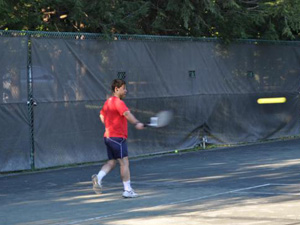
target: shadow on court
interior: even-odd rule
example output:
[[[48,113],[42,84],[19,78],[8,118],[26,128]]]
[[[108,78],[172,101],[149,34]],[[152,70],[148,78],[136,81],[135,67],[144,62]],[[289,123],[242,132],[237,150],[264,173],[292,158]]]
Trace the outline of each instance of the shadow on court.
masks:
[[[96,195],[92,190],[90,176],[98,171],[101,165],[85,166],[81,167],[11,175],[1,175],[0,180],[0,225],[24,224],[22,225],[74,224],[88,225],[93,224],[177,224],[223,224],[279,224],[290,225],[300,224],[300,139],[272,142],[231,148],[165,155],[131,161],[131,167],[132,185],[141,197],[134,199],[125,199],[121,197],[122,189],[118,168],[105,177],[103,195]]]

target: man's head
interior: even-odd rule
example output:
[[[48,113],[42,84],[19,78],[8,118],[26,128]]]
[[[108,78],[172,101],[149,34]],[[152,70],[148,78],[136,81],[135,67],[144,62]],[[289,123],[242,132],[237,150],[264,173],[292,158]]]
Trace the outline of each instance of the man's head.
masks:
[[[111,87],[112,90],[114,95],[117,97],[119,97],[121,99],[125,98],[127,91],[126,86],[126,82],[124,80],[118,79],[114,79],[116,80],[113,80]]]

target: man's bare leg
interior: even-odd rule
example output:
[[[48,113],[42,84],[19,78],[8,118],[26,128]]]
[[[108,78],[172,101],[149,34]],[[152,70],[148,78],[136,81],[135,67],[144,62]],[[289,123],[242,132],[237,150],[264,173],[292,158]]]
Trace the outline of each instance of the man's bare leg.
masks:
[[[92,176],[93,188],[96,193],[99,194],[102,192],[102,180],[111,170],[115,168],[116,164],[117,161],[113,159],[114,160],[109,160],[103,165],[101,169],[97,175],[96,174]]]
[[[100,171],[102,171],[106,173],[107,174],[112,170],[115,168],[116,164],[116,160],[112,159],[113,160],[108,160],[102,167]]]
[[[120,172],[122,181],[125,182],[130,181],[130,175],[129,162],[128,157],[125,157],[121,159],[118,159],[120,166]]]
[[[131,186],[130,179],[130,175],[129,162],[128,157],[125,157],[121,159],[118,159],[120,166],[120,170],[121,178],[123,182],[124,188],[123,197],[127,198],[131,198],[138,197],[138,196],[134,191]]]

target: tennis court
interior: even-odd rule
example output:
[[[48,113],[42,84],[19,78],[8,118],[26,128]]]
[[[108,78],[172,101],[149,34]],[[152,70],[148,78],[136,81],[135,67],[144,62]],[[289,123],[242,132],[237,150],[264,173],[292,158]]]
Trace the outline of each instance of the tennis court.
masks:
[[[132,160],[131,165],[132,185],[140,196],[135,199],[125,199],[121,198],[122,186],[117,169],[105,177],[103,195],[94,195],[90,178],[92,174],[97,173],[100,165],[91,165],[29,173],[25,173],[10,175],[0,175],[0,218],[2,225],[20,224],[25,225],[57,225],[78,224],[82,225],[99,224],[192,224],[268,224],[295,225],[300,223],[300,139],[287,140],[219,149],[164,155]]]

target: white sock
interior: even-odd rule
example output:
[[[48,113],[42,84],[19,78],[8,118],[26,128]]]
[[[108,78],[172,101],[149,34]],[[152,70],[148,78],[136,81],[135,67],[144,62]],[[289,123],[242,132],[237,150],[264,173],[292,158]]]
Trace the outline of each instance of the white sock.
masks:
[[[126,191],[131,191],[132,189],[131,185],[130,180],[129,181],[123,182],[125,192]]]
[[[102,179],[106,176],[106,172],[105,172],[101,170],[101,172],[100,170],[97,176],[98,178],[98,182],[100,186]]]

